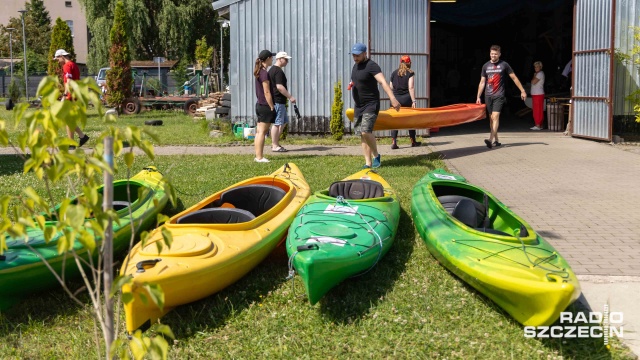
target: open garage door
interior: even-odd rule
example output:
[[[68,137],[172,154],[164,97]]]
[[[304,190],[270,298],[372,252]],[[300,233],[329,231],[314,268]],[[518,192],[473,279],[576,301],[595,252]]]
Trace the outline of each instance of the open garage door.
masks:
[[[610,141],[612,137],[613,109],[612,101],[613,95],[613,72],[615,1],[611,0],[576,0],[574,10],[573,80],[572,102],[573,120],[573,136]]]

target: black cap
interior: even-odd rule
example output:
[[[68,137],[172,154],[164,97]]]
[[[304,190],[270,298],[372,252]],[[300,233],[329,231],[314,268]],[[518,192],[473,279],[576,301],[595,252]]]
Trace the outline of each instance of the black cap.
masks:
[[[259,59],[263,61],[270,57],[272,57],[276,55],[276,53],[272,53],[271,51],[267,50],[262,50],[259,54]]]

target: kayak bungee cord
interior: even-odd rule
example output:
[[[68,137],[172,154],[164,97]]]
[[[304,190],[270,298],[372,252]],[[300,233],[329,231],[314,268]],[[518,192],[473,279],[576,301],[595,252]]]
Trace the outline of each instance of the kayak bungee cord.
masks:
[[[516,236],[520,242],[522,246],[523,251],[527,259],[534,267],[538,267],[549,272],[545,275],[549,281],[553,280],[549,277],[550,273],[555,274],[559,276],[564,279],[566,279],[570,276],[566,269],[556,270],[550,269],[540,265],[547,260],[545,259],[551,259],[558,256],[554,253],[537,264],[531,261],[525,248],[525,245],[520,236],[520,229],[516,229]]]
[[[391,238],[390,236],[382,240],[377,231],[371,225],[370,221],[364,218],[366,216],[370,218],[376,223],[375,227],[382,224],[388,227],[387,225],[369,215],[363,215],[347,201],[341,196],[337,196],[335,202],[322,202],[337,205],[341,205],[345,204],[357,214],[370,230],[366,232],[375,234],[374,237],[377,241],[371,245],[366,245],[354,243],[340,239],[345,242],[339,242],[342,244],[354,247],[365,247],[365,249],[357,252],[360,257],[373,248],[378,247],[379,251],[376,259],[372,266],[363,272],[351,277],[352,278],[361,276],[369,272],[372,268],[376,266],[380,259],[383,251],[383,245],[385,241]],[[286,280],[293,279],[295,275],[295,271],[293,265],[293,258],[301,251],[296,251],[289,257],[288,264],[289,271]],[[302,221],[293,232],[296,236],[296,239],[300,239],[297,232],[300,227],[316,222],[326,224],[328,220],[313,220],[305,223]],[[318,213],[324,213],[324,210],[312,210],[305,213],[305,208],[310,205],[305,204],[300,211],[302,213],[301,217]],[[351,225],[362,226],[361,224],[352,220],[347,220],[341,217],[336,214],[335,218],[341,222]],[[361,207],[374,208],[362,203]],[[306,240],[318,240],[315,236]],[[332,218],[332,216],[325,214],[325,217]],[[385,219],[388,219],[385,213]],[[332,243],[325,241],[325,243]],[[317,248],[307,250],[314,250]]]
[[[340,203],[348,204],[349,208],[353,209],[355,213],[359,215],[362,220],[366,223],[370,230],[369,232],[375,234],[375,236],[378,240],[378,244],[380,245],[376,260],[374,262],[367,270],[361,273],[360,273],[350,277],[353,278],[361,276],[369,272],[372,268],[376,266],[380,259],[383,251],[383,241],[375,230],[370,224],[367,220],[365,220],[363,216],[342,196],[338,196],[336,199],[336,204],[342,204]],[[377,244],[374,244],[367,249],[363,251],[359,251],[357,255],[362,256],[366,252],[374,247]],[[376,225],[380,223],[380,221],[376,220]]]

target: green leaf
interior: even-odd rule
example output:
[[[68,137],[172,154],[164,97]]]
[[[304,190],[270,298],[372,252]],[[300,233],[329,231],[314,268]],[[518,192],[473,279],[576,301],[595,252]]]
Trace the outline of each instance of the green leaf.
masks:
[[[67,209],[65,214],[65,218],[69,225],[74,228],[78,228],[82,226],[84,222],[86,210],[84,206],[80,205],[69,205]]]
[[[169,217],[163,214],[159,213],[157,216],[157,224],[159,225],[163,223],[164,223],[170,219]]]
[[[66,235],[62,235],[58,238],[57,243],[57,250],[58,254],[61,254],[66,252],[70,250],[71,246],[71,242],[69,240]]]
[[[163,291],[159,284],[143,283],[143,287],[149,295],[153,303],[158,306],[158,308],[162,311],[164,307],[164,302],[165,300]]]
[[[155,329],[156,332],[172,339],[175,339],[175,335],[174,334],[169,326],[160,324]]]
[[[44,228],[44,232],[45,242],[47,243],[51,241],[58,231],[57,227],[52,225],[51,226],[47,226]]]
[[[130,292],[125,292],[127,293],[123,293],[121,296],[122,301],[125,305],[130,303],[134,301],[135,299],[134,295]]]
[[[36,215],[35,218],[41,230],[45,229],[45,217],[42,215]]]
[[[112,284],[112,289],[111,287],[110,295],[111,297],[115,295],[125,284],[128,284],[132,282],[133,277],[130,275],[117,275]],[[127,294],[131,294],[130,292]]]
[[[173,241],[173,239],[171,231],[165,227],[162,227],[161,231],[163,238],[165,244],[170,248]]]
[[[128,152],[124,154],[124,160],[127,167],[130,168],[132,167],[134,160],[134,153],[132,152]]]
[[[91,253],[95,250],[96,244],[96,240],[93,235],[86,231],[81,231],[80,236],[79,235],[78,240],[83,246],[86,249]]]

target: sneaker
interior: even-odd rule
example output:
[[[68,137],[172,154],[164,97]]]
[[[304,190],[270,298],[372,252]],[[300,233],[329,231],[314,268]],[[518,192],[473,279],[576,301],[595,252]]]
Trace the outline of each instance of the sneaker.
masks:
[[[372,166],[366,164],[362,166],[362,169],[370,169],[371,167]]]
[[[372,164],[372,168],[379,168],[381,165],[381,156],[380,154],[374,158],[373,159]]]
[[[490,149],[492,148],[492,142],[491,144],[490,140],[486,139],[484,141],[487,147]]]
[[[265,159],[264,157],[260,159],[254,158],[254,161],[260,163],[268,163],[270,162],[266,157]]]
[[[414,141],[411,143],[411,147],[417,147],[421,146],[422,143],[420,142]]]
[[[83,146],[86,142],[90,139],[89,136],[85,134],[85,136],[79,140],[79,147]]]
[[[394,149],[399,149],[399,147],[398,147],[396,142],[393,142],[391,146],[391,149],[396,150]]]
[[[498,147],[502,145],[500,142],[495,141],[493,144],[493,146]]]
[[[543,129],[537,126],[534,126],[529,129],[531,130],[538,131]]]

